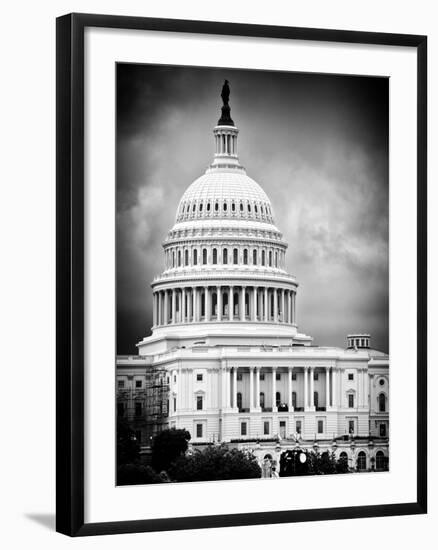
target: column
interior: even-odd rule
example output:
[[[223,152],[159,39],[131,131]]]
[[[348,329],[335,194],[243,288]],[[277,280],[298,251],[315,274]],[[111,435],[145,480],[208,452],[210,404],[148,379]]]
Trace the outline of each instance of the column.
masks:
[[[310,407],[313,411],[315,407],[314,400],[314,367],[311,367],[310,370]]]
[[[234,287],[232,286],[230,286],[229,295],[229,320],[231,321],[233,320],[234,300]]]
[[[161,317],[161,312],[162,307],[161,300],[161,291],[158,291],[157,295],[158,297],[158,317],[157,324],[160,325],[162,324]]]
[[[262,293],[261,293],[259,288],[257,288],[257,300],[258,316],[258,320],[261,321],[263,320],[262,301]]]
[[[176,305],[175,295],[176,295],[175,289],[172,289],[172,324],[175,323]]]
[[[253,287],[253,306],[252,317],[252,321],[256,321],[257,319],[257,287]]]
[[[308,368],[306,367],[304,367],[304,409],[307,410],[309,401],[308,398]]]
[[[226,381],[227,385],[226,400],[226,405],[228,409],[230,407],[230,403],[231,383],[231,370],[228,366],[227,368],[227,372]]]
[[[153,327],[156,326],[156,304],[157,306],[156,294],[157,293],[153,292]]]
[[[217,298],[217,321],[221,321],[222,315],[222,291],[221,286],[219,286],[216,288]]]
[[[181,302],[181,322],[184,323],[185,323],[186,319],[186,289],[184,288],[182,289]]]
[[[227,407],[227,398],[226,400],[227,392],[227,383],[226,376],[227,376],[226,372],[227,370],[223,362],[221,372],[221,388],[222,392],[221,399],[221,408],[223,409]]]
[[[288,408],[289,412],[293,411],[292,390],[293,392],[292,385],[293,387],[292,374],[293,367],[288,367]]]
[[[265,287],[264,298],[264,317],[266,323],[268,320],[268,289],[269,288]]]
[[[332,368],[332,407],[338,407],[338,388],[337,390],[338,384],[338,379],[337,372],[338,372],[336,368]]]
[[[277,368],[273,366],[272,371],[272,410],[273,412],[277,412],[276,399],[276,372]]]
[[[292,294],[292,320],[293,324],[296,324],[296,294],[294,291]]]
[[[245,303],[246,287],[242,286],[241,288],[241,292],[240,297],[241,295],[240,312],[240,319],[241,321],[245,321]]]
[[[285,290],[283,289],[281,289],[281,321],[284,323],[286,321],[285,310]]]
[[[210,320],[210,299],[209,288],[205,286],[204,291],[204,297],[205,295],[204,304],[205,312],[204,321],[206,322]]]
[[[260,367],[256,367],[256,409],[260,410]]]
[[[278,322],[278,299],[277,290],[275,287],[273,290],[274,309],[274,322]]]
[[[328,410],[330,406],[330,368],[328,367],[327,366],[325,370],[326,374],[326,410]]]
[[[191,287],[189,290],[188,288],[187,303],[187,312],[188,322],[192,321],[193,307],[193,290]]]
[[[254,377],[253,375],[254,371],[254,367],[251,366],[249,369],[250,383],[250,403],[249,401],[250,413],[254,408]]]
[[[168,292],[166,289],[164,292],[164,323],[162,324],[168,324]]]
[[[193,322],[197,322],[198,318],[197,315],[197,290],[195,286],[194,288],[193,286],[192,291],[193,297],[192,295],[193,301]]]
[[[232,398],[233,396],[232,403],[232,407],[235,408],[237,407],[237,367],[233,367],[233,389]]]

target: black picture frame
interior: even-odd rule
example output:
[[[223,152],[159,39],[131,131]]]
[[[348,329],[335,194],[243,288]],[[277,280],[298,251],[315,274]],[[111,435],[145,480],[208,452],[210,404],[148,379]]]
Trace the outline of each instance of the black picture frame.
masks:
[[[281,523],[427,513],[427,505],[427,255],[427,43],[427,36],[243,24],[72,13],[58,18],[56,50],[57,92],[56,108],[57,128],[56,172],[57,182],[57,329],[56,335],[57,355],[56,389],[57,393],[56,459],[57,463],[56,530],[70,536],[77,536]],[[414,47],[417,52],[417,331],[417,495],[416,501],[394,504],[190,517],[167,518],[98,523],[84,523],[84,222],[84,31],[86,27],[168,31],[172,32],[278,38],[284,39]]]

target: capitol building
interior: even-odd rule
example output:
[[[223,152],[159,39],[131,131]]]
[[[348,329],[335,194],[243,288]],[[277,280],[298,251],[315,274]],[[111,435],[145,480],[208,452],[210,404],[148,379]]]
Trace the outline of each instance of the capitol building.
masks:
[[[153,320],[152,333],[137,343],[138,356],[117,356],[117,414],[127,419],[145,450],[152,435],[163,428],[184,428],[190,432],[192,446],[223,442],[235,447],[252,449],[261,463],[266,458],[278,461],[283,451],[298,448],[334,452],[337,458],[345,457],[354,470],[384,470],[389,466],[389,356],[372,348],[371,334],[346,334],[345,348],[315,346],[311,336],[300,332],[297,314],[298,280],[286,270],[287,243],[276,224],[273,205],[262,187],[247,174],[238,157],[238,129],[232,120],[228,101],[229,89],[226,82],[223,92],[222,116],[213,130],[215,154],[205,173],[188,186],[177,207],[175,221],[164,242],[164,271],[152,281]]]

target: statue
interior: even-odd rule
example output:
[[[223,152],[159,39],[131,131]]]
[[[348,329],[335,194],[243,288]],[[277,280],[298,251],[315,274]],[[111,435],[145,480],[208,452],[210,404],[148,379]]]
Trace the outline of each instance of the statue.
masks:
[[[230,89],[228,80],[225,80],[222,89],[221,93],[221,97],[223,102],[223,106],[221,108],[221,117],[217,124],[222,125],[234,126],[234,123],[230,115],[231,110],[229,104]]]
[[[228,83],[230,81],[226,80],[225,80],[222,88],[221,95],[222,100],[224,105],[228,105],[229,102],[230,90]]]

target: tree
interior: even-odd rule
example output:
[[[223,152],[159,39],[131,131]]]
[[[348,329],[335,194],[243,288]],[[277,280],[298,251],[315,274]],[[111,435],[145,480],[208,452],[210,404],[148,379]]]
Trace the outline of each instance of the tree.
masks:
[[[188,447],[188,441],[192,438],[188,430],[171,428],[171,429],[164,430],[154,437],[152,445],[152,466],[157,472],[161,472],[163,470],[168,470],[169,466],[179,457],[185,453]]]
[[[202,450],[196,450],[192,453],[178,458],[169,469],[169,475],[172,480],[182,482],[240,479],[261,478],[261,469],[255,456],[250,452],[237,449],[229,449],[227,445],[223,444],[218,446],[211,445]]]
[[[322,454],[317,451],[306,451],[299,449],[292,449],[281,454],[280,461],[280,476],[283,477],[301,475],[322,475],[340,473],[349,473],[348,460],[342,459],[337,460],[334,452],[325,451]]]
[[[349,473],[350,470],[348,462],[348,458],[345,456],[342,457],[337,460],[336,465],[336,473],[340,473],[341,474],[345,473]]]
[[[150,467],[137,463],[131,463],[129,464],[123,464],[117,468],[117,485],[149,484],[156,483],[161,483],[165,480]]]
[[[128,424],[126,420],[119,418],[117,424],[117,465],[120,466],[124,464],[129,464],[134,463],[140,460],[140,447],[136,439],[135,434]]]

